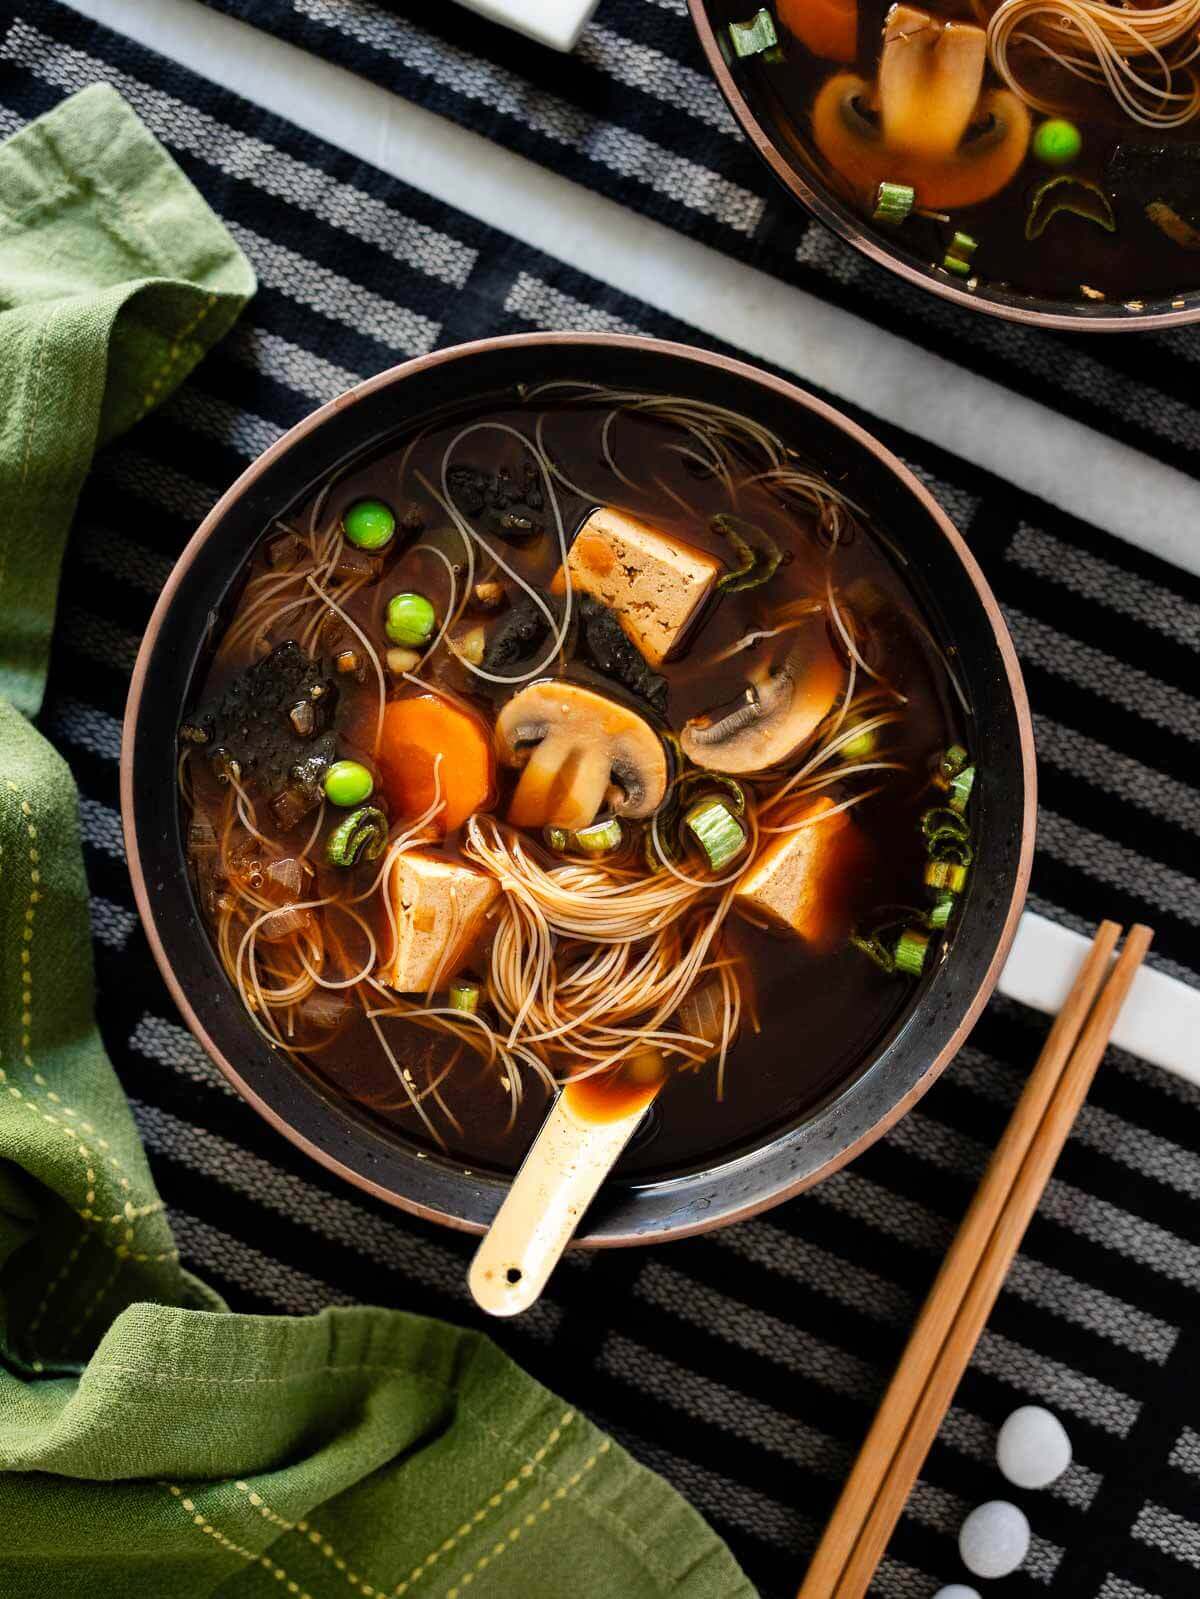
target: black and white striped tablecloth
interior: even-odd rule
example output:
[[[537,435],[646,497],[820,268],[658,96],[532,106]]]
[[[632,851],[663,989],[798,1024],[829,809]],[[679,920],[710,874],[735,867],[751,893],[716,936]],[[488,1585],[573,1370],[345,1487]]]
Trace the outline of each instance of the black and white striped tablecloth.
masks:
[[[81,789],[103,1031],[135,1109],[186,1259],[242,1309],[301,1311],[362,1299],[472,1321],[462,1277],[470,1244],[353,1194],[277,1137],[225,1087],[177,1019],[132,910],[117,810],[119,719],[139,636],[175,554],[223,487],[264,447],[316,404],[400,358],[472,336],[548,326],[631,328],[711,344],[687,326],[463,214],[48,0],[9,0],[0,10],[0,134],[101,78],[124,93],[225,220],[255,264],[262,287],[240,325],[167,406],[96,461],[70,547],[43,727],[68,755]],[[492,1330],[517,1358],[670,1478],[725,1535],[765,1595],[790,1595],[924,1291],[1045,1033],[1044,1018],[998,999],[954,1068],[883,1144],[808,1195],[753,1223],[689,1243],[569,1261],[536,1313]],[[1074,1599],[1183,1599],[1200,1585],[1200,1092],[1114,1050],[1071,1141],[872,1592],[916,1599],[961,1576],[953,1535],[971,1505],[1008,1494],[991,1460],[995,1427],[1018,1402],[1044,1402],[1065,1419],[1077,1461],[1050,1491],[1018,1497],[1036,1533],[1026,1568],[989,1591],[1025,1599],[1051,1588]],[[679,0],[605,0],[575,59],[551,56],[445,4],[386,9],[346,0],[218,0],[222,9],[244,14],[671,225],[938,349],[1143,451],[1187,468],[1200,444],[1194,396],[1195,332],[1083,343],[966,317],[866,267],[773,197],[702,72]],[[982,560],[1014,629],[1038,722],[1043,804],[1033,903],[1046,915],[1081,929],[1106,914],[1155,924],[1159,968],[1197,985],[1200,581],[953,455],[859,413],[942,497]]]

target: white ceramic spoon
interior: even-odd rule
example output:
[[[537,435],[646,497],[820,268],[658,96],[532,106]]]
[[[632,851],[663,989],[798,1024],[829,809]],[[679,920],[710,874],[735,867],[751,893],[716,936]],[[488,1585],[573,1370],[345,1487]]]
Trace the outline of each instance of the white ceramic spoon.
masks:
[[[662,1085],[660,1080],[614,1098],[587,1092],[583,1084],[566,1086],[559,1094],[472,1262],[467,1281],[479,1307],[494,1315],[509,1317],[535,1303],[595,1194],[630,1139]]]

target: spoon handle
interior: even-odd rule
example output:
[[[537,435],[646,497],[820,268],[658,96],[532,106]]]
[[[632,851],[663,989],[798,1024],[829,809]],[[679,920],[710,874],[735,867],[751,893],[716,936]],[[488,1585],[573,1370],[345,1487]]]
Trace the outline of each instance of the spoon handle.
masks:
[[[496,1316],[512,1316],[535,1303],[595,1194],[623,1150],[657,1091],[657,1086],[621,1116],[608,1120],[591,1120],[579,1115],[569,1090],[560,1092],[471,1263],[468,1280],[472,1295],[482,1309]]]

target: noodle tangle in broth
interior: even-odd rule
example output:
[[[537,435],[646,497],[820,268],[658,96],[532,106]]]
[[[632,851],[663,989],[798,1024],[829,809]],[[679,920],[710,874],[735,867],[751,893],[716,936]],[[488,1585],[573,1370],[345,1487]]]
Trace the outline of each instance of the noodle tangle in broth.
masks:
[[[931,853],[920,819],[950,794],[946,752],[960,749],[962,692],[885,539],[848,495],[768,429],[732,410],[681,396],[547,382],[457,422],[433,417],[398,445],[346,463],[305,505],[276,518],[248,567],[181,735],[180,786],[193,879],[218,958],[257,1030],[276,1048],[406,1134],[474,1160],[513,1165],[560,1084],[590,1079],[617,1098],[633,1084],[666,1083],[654,1158],[669,1165],[714,1141],[714,1119],[735,1139],[800,1105],[855,1063],[907,1003],[904,975],[945,937],[961,882],[929,907]],[[819,1068],[788,1074],[792,997],[806,1009]],[[950,841],[970,861],[966,822]]]

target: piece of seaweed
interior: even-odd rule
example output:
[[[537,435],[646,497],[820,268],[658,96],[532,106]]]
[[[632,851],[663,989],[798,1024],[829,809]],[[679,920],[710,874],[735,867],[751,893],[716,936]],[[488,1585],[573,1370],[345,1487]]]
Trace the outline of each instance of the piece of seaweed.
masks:
[[[666,679],[653,671],[623,629],[615,612],[591,595],[581,593],[575,597],[574,619],[578,630],[578,654],[597,671],[610,678],[644,700],[661,715],[665,714],[668,690]],[[481,664],[486,670],[515,677],[519,668],[529,664],[551,635],[551,621],[530,596],[523,596],[490,631]],[[561,625],[564,602],[560,596],[542,596],[557,625]]]
[[[335,725],[338,689],[322,662],[309,657],[296,640],[286,640],[264,657],[236,674],[181,727],[181,740],[203,751],[219,774],[236,761],[238,781],[249,791],[273,799],[288,788],[311,794],[318,792],[338,746]]]
[[[545,530],[544,516],[545,498],[540,475],[534,463],[526,458],[515,476],[505,466],[493,471],[466,463],[450,466],[447,476],[450,498],[464,516],[481,524],[481,530],[509,539],[523,539],[542,534]]]

